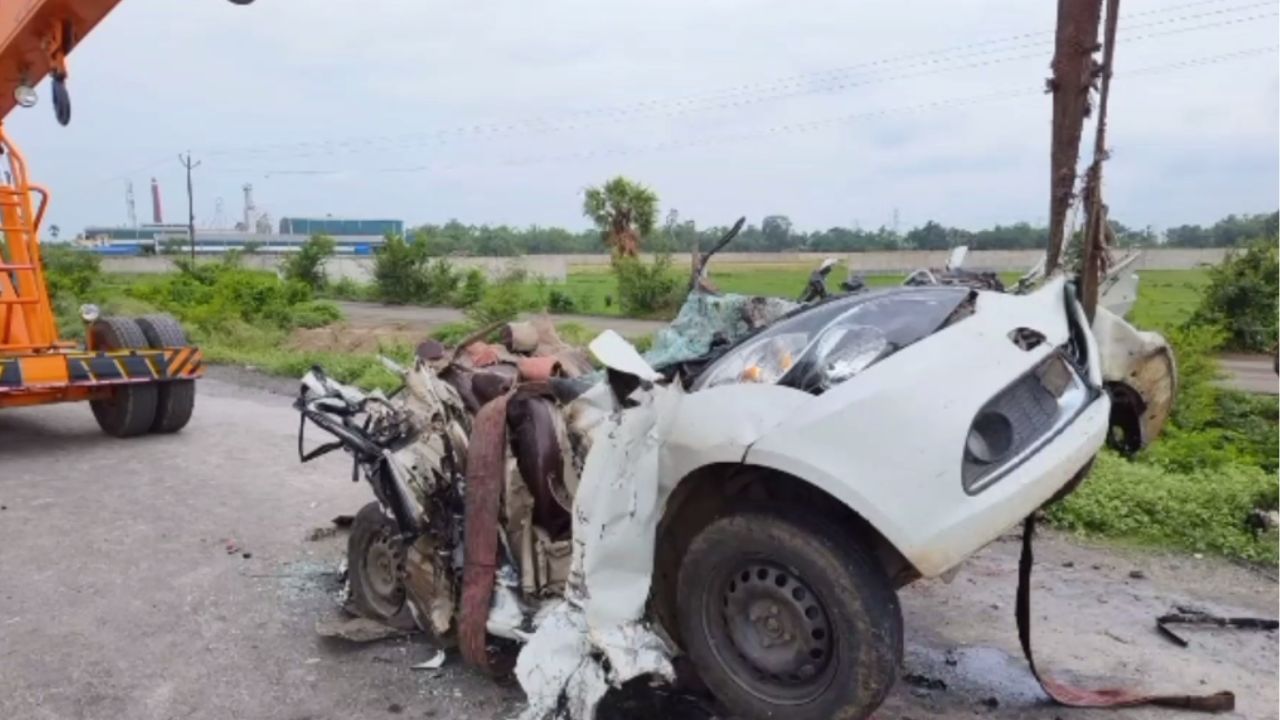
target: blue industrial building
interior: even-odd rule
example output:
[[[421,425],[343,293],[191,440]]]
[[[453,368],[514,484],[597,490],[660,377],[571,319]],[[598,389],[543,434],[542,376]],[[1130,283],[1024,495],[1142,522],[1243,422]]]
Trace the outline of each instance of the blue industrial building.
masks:
[[[252,233],[228,230],[196,229],[196,253],[217,253],[252,247],[256,252],[283,253],[295,251],[313,235],[320,234],[331,236],[336,241],[336,252],[346,254],[370,254],[383,243],[388,234],[404,234],[404,222],[399,220],[375,220],[320,218],[282,218],[279,224],[280,234]],[[132,255],[155,254],[167,251],[184,252],[189,251],[188,227],[178,224],[145,224],[135,227],[89,226],[77,242],[98,253],[113,255]]]

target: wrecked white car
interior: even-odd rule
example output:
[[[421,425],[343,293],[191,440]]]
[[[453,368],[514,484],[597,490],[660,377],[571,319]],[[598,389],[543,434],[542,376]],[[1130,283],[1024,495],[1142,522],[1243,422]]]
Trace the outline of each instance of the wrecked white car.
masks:
[[[962,281],[859,292],[807,304],[695,293],[646,359],[618,336],[607,332],[590,345],[603,373],[574,362],[546,328],[508,328],[506,348],[475,342],[452,354],[425,343],[402,391],[388,399],[347,389],[315,370],[305,378],[298,409],[339,439],[321,448],[351,451],[379,501],[358,516],[349,548],[354,610],[384,622],[417,625],[442,643],[457,644],[465,661],[494,673],[514,672],[530,698],[525,718],[590,718],[607,689],[638,677],[674,680],[673,658],[681,655],[720,702],[739,718],[866,718],[881,703],[896,677],[903,653],[903,621],[895,590],[916,579],[941,575],[1081,480],[1107,440],[1132,451],[1160,432],[1176,389],[1172,355],[1160,336],[1139,332],[1103,308],[1089,323],[1071,285],[1060,275],[1021,295]]]

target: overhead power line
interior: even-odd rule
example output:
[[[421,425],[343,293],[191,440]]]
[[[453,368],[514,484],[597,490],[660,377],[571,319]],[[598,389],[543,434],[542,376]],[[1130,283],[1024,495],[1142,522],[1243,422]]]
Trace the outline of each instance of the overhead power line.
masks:
[[[715,110],[734,109],[775,100],[965,70],[1042,57],[1040,53],[1025,53],[956,65],[955,61],[1051,45],[1053,31],[1039,31],[922,52],[871,60],[862,63],[732,87],[716,91],[673,98],[644,100],[626,105],[570,112],[559,119],[540,117],[497,123],[477,124],[396,136],[361,136],[208,150],[208,154],[215,156],[273,154],[282,157],[303,157],[324,153],[445,144],[455,141],[519,133],[573,131],[619,118],[668,117]],[[1239,24],[1276,16],[1274,1],[1262,1],[1124,26],[1124,39],[1129,42]],[[1134,31],[1171,25],[1179,22],[1224,16],[1264,7],[1273,10],[1269,12],[1233,17],[1133,36]],[[1128,17],[1141,17],[1221,3],[1227,0],[1203,0],[1134,14]],[[989,46],[1033,39],[1042,39],[994,48]],[[901,72],[914,67],[926,68],[917,72]]]
[[[500,166],[519,166],[676,150],[709,145],[754,140],[782,134],[804,133],[873,118],[891,115],[915,114],[948,108],[970,106],[1004,101],[1017,98],[1043,95],[1043,87],[1027,87],[974,96],[948,98],[849,114],[814,120],[783,124],[738,134],[706,136],[635,146],[513,159],[494,163]],[[436,163],[402,167],[322,169],[277,169],[265,170],[239,169],[243,172],[258,172],[273,176],[357,174],[408,174],[475,167],[475,161]],[[1138,68],[1116,73],[1116,77],[1156,74],[1221,63],[1276,52],[1280,45],[1270,45]]]

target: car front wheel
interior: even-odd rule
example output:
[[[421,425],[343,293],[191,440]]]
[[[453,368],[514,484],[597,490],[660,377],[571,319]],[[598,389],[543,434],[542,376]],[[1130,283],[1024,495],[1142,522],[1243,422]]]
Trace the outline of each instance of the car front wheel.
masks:
[[[712,522],[695,538],[683,560],[678,579],[678,615],[684,646],[704,682],[733,713],[747,720],[782,718],[793,720],[859,719],[868,717],[882,703],[894,681],[902,654],[902,616],[891,582],[866,546],[851,532],[817,517],[800,518],[769,512],[739,512]]]

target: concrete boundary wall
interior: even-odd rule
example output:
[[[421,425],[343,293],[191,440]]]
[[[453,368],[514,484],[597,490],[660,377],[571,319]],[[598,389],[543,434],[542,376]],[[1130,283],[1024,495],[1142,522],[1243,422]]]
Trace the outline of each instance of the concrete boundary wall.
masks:
[[[721,253],[713,260],[712,267],[719,264],[758,265],[763,268],[772,265],[818,265],[824,258],[835,257],[846,262],[855,270],[868,273],[905,273],[921,267],[940,267],[946,263],[948,251],[895,251],[862,253]],[[458,257],[449,259],[457,268],[480,268],[493,278],[515,267],[554,281],[563,281],[574,268],[606,268],[609,261],[608,255],[529,255],[517,257]],[[1136,270],[1179,270],[1217,264],[1226,256],[1227,248],[1198,249],[1160,248],[1145,250],[1134,266]],[[1026,270],[1039,261],[1042,252],[1033,250],[970,251],[965,266],[971,269],[1004,272]],[[103,269],[109,272],[136,273],[159,273],[173,271],[172,259],[166,256],[103,257]],[[326,263],[326,270],[332,279],[346,278],[367,283],[372,277],[373,259],[367,256],[335,256]],[[275,269],[282,256],[255,254],[244,257],[245,266],[262,269]],[[688,254],[676,254],[676,267],[687,267]]]

